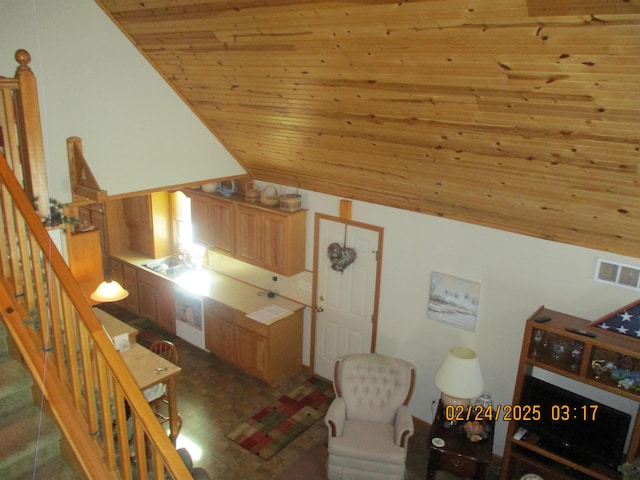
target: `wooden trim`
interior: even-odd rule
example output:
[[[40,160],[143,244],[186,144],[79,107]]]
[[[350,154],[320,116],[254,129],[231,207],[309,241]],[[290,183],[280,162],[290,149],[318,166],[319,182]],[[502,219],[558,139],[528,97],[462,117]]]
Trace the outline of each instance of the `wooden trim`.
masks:
[[[104,202],[107,198],[107,191],[100,188],[89,166],[84,157],[82,139],[78,137],[69,137],[67,140],[67,149],[72,198],[74,202],[88,200],[92,200],[98,203]]]
[[[379,306],[381,275],[384,229],[385,228],[360,222],[315,212],[314,221],[314,248],[311,311],[310,340],[310,368],[314,372],[315,360],[317,291],[318,257],[319,259],[318,245],[320,220],[326,220],[359,228],[371,230],[378,233],[378,244],[376,280],[372,326],[372,336],[370,350],[374,354],[377,341],[377,330]]]
[[[343,199],[341,199],[340,202],[340,212],[339,214],[340,218],[347,220],[351,220],[352,216],[352,201]]]
[[[334,368],[334,376],[333,380],[336,396],[337,397],[342,397],[342,396],[339,379],[339,374],[341,362],[341,360],[337,360],[335,363]]]
[[[406,406],[409,402],[413,394],[414,388],[415,388],[416,372],[415,368],[411,368],[411,374],[410,387],[404,402],[402,403]]]

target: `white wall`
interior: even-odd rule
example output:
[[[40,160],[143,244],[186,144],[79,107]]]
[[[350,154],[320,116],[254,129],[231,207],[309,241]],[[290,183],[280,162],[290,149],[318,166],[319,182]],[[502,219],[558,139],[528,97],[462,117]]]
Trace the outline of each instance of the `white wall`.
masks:
[[[31,67],[38,81],[46,158],[48,165],[50,195],[64,202],[71,200],[65,139],[72,136],[82,137],[85,156],[100,186],[112,195],[245,173],[242,168],[92,0],[1,0],[0,5],[0,75],[13,76],[17,65],[14,59],[15,50],[26,48],[32,56]]]

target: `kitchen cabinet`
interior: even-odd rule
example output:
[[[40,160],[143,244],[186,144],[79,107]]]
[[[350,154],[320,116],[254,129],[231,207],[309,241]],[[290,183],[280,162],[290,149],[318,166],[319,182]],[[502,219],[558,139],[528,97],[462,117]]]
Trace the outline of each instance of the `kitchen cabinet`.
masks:
[[[205,348],[222,360],[233,362],[234,355],[233,346],[233,325],[232,321],[233,315],[233,311],[229,308],[211,299],[204,299]]]
[[[290,276],[305,270],[306,228],[306,209],[295,212],[289,212],[244,201],[239,198],[229,197],[193,190],[185,189],[184,193],[191,198],[191,210],[194,241],[205,245],[211,249],[237,259],[286,276]]]
[[[289,276],[304,270],[305,256],[306,211],[286,212],[243,204],[237,204],[236,233],[236,258],[274,272]]]
[[[169,205],[169,196],[167,192],[155,192],[150,194],[127,198],[123,199],[123,210],[126,227],[129,248],[140,253],[152,258],[167,256],[170,252],[170,228]]]
[[[129,292],[129,296],[117,303],[133,313],[139,313],[138,292],[137,268],[114,257],[109,258],[112,279],[118,282],[123,288]]]
[[[262,336],[236,326],[234,329],[234,358],[237,365],[246,372],[254,376],[268,381],[268,344],[266,338]]]
[[[170,333],[175,335],[175,307],[173,283],[153,273],[138,269],[137,273],[139,304],[139,314],[152,320],[162,329]]]
[[[188,192],[191,200],[191,210],[193,234],[194,242],[204,245],[211,249],[227,255],[233,256],[235,252],[234,222],[235,214],[233,201],[218,197],[207,195],[198,194],[198,192]]]
[[[264,324],[248,318],[245,313],[209,299],[205,299],[204,309],[205,327],[205,347],[212,353],[224,360],[232,363],[247,373],[272,385],[276,385],[300,371],[302,367],[302,309],[270,324]]]
[[[123,266],[123,279],[121,284],[125,290],[129,291],[129,295],[123,301],[126,308],[137,313],[139,310],[139,296],[138,291],[137,268],[125,263]]]

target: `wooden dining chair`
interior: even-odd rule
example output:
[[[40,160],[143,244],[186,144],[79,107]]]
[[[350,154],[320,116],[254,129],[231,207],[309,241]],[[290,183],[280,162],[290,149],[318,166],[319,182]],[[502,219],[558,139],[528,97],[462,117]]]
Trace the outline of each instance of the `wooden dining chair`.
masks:
[[[170,362],[176,365],[179,365],[179,354],[175,345],[171,342],[167,340],[155,340],[148,349]],[[168,395],[166,385],[164,385],[162,394],[155,398],[149,401],[150,406],[158,418],[161,424],[167,423],[170,419],[168,412],[168,404],[169,406]],[[180,415],[178,413],[178,433],[179,433],[182,423]],[[160,407],[166,404],[167,415],[163,414]]]
[[[179,353],[177,349],[173,343],[167,340],[156,340],[151,344],[150,349],[153,352],[167,360],[176,365],[179,365]]]

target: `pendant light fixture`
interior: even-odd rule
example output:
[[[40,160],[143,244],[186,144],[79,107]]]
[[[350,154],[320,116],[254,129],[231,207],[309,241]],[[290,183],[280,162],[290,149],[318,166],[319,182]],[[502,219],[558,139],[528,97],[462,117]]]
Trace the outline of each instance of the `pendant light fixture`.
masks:
[[[102,217],[101,241],[104,281],[100,283],[94,292],[89,296],[93,300],[100,303],[109,302],[113,302],[121,300],[128,296],[129,292],[122,287],[118,282],[112,279],[112,273],[108,257],[107,219],[105,213],[104,203],[100,203],[100,209]]]

